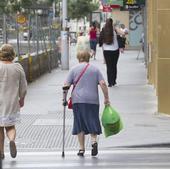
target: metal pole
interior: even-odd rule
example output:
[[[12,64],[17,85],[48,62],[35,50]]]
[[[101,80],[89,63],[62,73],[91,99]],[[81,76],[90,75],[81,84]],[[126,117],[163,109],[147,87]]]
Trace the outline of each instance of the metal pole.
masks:
[[[30,50],[31,48],[30,43],[31,33],[32,35],[31,28],[31,15],[29,13],[28,26],[28,55],[30,55]]]
[[[55,5],[55,0],[53,0],[52,9],[53,7],[53,21],[55,18],[55,10],[56,6]]]
[[[36,53],[38,57],[39,51],[39,31],[38,18],[38,14],[36,10]]]
[[[144,14],[143,16],[144,20],[144,51],[145,65],[147,67],[149,62],[148,57],[149,54],[147,48],[148,41],[146,40],[148,39],[147,36],[147,30],[148,32],[147,25],[147,21],[148,23],[147,16],[147,6],[148,8],[147,4],[148,4],[147,0],[146,0],[144,10],[143,8]]]
[[[39,43],[39,30],[38,17],[38,11],[36,11],[36,54],[38,59],[39,69],[39,76],[41,73],[41,68],[40,63],[39,50],[40,50]]]
[[[18,62],[20,59],[20,50],[19,37],[19,26],[17,22],[16,22],[17,36],[17,52]]]
[[[6,16],[7,15],[3,14],[3,43],[7,43],[7,35],[6,22]]]
[[[68,70],[69,68],[69,47],[68,38],[67,23],[67,0],[62,0],[62,24],[61,39],[61,66],[62,70]]]

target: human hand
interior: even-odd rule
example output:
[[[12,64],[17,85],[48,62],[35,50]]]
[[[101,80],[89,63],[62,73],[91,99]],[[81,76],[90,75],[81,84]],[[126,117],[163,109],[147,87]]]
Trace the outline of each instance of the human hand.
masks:
[[[118,50],[122,53],[124,53],[124,49],[122,48],[121,48]]]
[[[20,99],[19,102],[20,107],[23,107],[24,105],[24,99]]]
[[[105,99],[104,104],[106,105],[110,105],[110,103],[109,99]]]

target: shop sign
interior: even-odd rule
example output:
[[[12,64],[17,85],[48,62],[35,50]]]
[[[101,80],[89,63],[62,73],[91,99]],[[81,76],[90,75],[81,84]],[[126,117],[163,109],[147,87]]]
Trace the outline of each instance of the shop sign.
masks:
[[[103,5],[103,12],[112,12],[112,7],[111,9],[110,5]]]
[[[124,0],[124,9],[130,9],[128,10],[133,9],[139,9],[145,5],[145,0]]]

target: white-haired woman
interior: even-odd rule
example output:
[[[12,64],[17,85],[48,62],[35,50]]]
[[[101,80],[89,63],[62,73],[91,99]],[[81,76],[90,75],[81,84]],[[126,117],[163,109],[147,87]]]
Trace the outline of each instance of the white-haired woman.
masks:
[[[96,156],[98,154],[98,150],[97,135],[99,135],[102,133],[101,128],[99,117],[99,100],[98,85],[100,86],[103,92],[104,96],[104,104],[109,104],[110,100],[109,102],[108,89],[106,83],[99,69],[93,65],[89,63],[90,55],[87,45],[88,44],[86,40],[81,39],[78,43],[79,49],[78,48],[77,56],[79,63],[71,69],[67,77],[65,84],[66,86],[70,86],[72,85],[74,86],[77,80],[80,76],[81,74],[81,77],[77,83],[72,93],[73,112],[74,118],[72,134],[78,136],[78,139],[80,148],[78,153],[76,154],[79,156],[84,156],[85,150],[85,135],[90,134],[91,136],[92,147],[91,154],[92,156]]]

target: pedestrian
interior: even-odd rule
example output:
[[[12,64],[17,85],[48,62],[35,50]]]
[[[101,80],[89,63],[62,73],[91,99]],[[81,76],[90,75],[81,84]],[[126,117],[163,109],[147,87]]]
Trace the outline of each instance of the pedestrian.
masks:
[[[90,47],[92,51],[92,56],[90,56],[95,58],[93,59],[97,59],[94,57],[96,56],[96,52],[97,40],[97,29],[96,24],[97,23],[93,22],[90,27],[89,34],[90,43]]]
[[[79,30],[78,36],[79,34],[79,36],[83,36],[84,33],[82,27],[80,25]]]
[[[100,34],[99,42],[99,46],[102,46],[104,58],[105,58],[106,67],[107,69],[107,73],[108,87],[112,87],[112,86],[116,85],[117,73],[117,65],[119,57],[119,46],[118,42],[117,35],[120,34],[124,35],[124,33],[117,28],[113,26],[113,20],[110,18],[109,17],[106,21],[106,23],[102,29],[102,30]]]
[[[144,51],[144,32],[142,32],[141,37],[139,43],[140,41],[142,48],[143,53]]]
[[[59,35],[58,40],[57,46],[58,56],[58,64],[62,65],[61,64],[61,37]]]
[[[126,35],[127,35],[129,31],[128,30],[123,23],[122,25],[121,23],[120,27],[120,31],[121,31],[125,34],[121,35],[118,35],[119,40],[121,43],[121,48],[120,50],[123,54],[125,49],[127,38],[126,40]]]
[[[17,153],[15,141],[16,135],[16,131],[15,124],[20,121],[20,108],[24,106],[24,100],[26,93],[27,84],[25,76],[25,73],[22,67],[19,63],[14,63],[13,61],[15,57],[15,52],[11,44],[3,44],[0,49],[0,155],[1,159],[4,159],[4,148],[5,130],[7,136],[9,140],[9,146],[11,157],[14,158],[16,157]]]
[[[104,104],[109,104],[108,88],[104,79],[103,76],[98,68],[93,65],[89,63],[90,57],[90,48],[88,51],[88,47],[83,47],[85,48],[80,47],[80,48],[81,49],[77,51],[77,58],[79,62],[79,63],[70,70],[68,75],[66,79],[65,86],[69,86],[73,85],[74,86],[76,84],[76,86],[72,92],[71,97],[72,97],[73,109],[73,115],[74,117],[72,134],[78,136],[79,146],[80,146],[79,151],[77,154],[79,156],[84,156],[85,150],[85,135],[91,134],[91,142],[92,146],[91,155],[95,157],[98,153],[98,149],[97,136],[101,134],[102,133],[101,128],[101,126],[99,118],[99,100],[98,85],[100,86],[103,92],[104,96]],[[76,82],[79,77],[80,77],[79,81],[76,83]],[[85,45],[88,42],[84,42]],[[81,40],[81,44],[80,46],[82,45],[82,41]],[[86,40],[88,40],[87,37]]]

